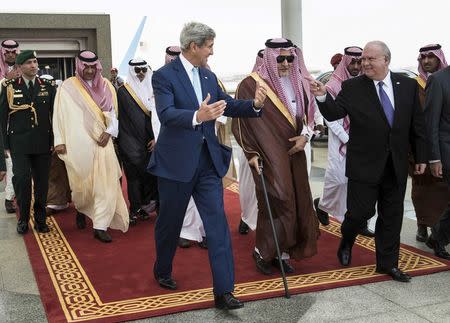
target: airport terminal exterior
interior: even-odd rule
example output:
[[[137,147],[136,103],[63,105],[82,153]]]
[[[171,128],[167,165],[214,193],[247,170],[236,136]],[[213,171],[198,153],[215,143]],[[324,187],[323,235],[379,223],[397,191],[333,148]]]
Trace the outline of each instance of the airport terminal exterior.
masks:
[[[13,39],[19,42],[21,49],[32,49],[37,51],[39,66],[39,74],[50,74],[56,79],[62,80],[74,75],[75,66],[74,59],[77,53],[81,50],[87,49],[95,51],[100,59],[105,71],[109,71],[112,63],[111,52],[111,39],[110,16],[106,14],[69,14],[33,13],[0,13],[0,41],[7,39]]]

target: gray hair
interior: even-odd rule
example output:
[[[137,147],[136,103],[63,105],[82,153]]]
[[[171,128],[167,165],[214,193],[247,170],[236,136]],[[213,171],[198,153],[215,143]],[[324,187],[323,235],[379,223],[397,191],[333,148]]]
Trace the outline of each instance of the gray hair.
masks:
[[[195,22],[190,22],[185,24],[181,32],[180,37],[180,46],[183,52],[184,51],[188,50],[191,43],[194,42],[197,46],[201,47],[205,44],[207,40],[214,39],[216,35],[213,29],[206,25],[201,23]]]
[[[366,46],[369,45],[374,45],[378,46],[382,50],[383,54],[386,58],[386,59],[389,63],[391,60],[391,54],[390,50],[386,44],[384,42],[376,40],[377,41],[371,41],[366,44]]]

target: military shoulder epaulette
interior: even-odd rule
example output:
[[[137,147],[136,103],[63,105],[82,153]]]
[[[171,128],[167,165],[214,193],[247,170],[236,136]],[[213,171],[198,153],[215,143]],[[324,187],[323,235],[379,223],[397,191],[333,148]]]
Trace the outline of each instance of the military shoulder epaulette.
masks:
[[[1,82],[3,86],[7,87],[9,84],[13,84],[15,80],[16,79],[3,79],[3,81]]]
[[[44,84],[52,86],[54,86],[54,84],[52,82],[54,81],[43,78],[39,77],[40,84]]]

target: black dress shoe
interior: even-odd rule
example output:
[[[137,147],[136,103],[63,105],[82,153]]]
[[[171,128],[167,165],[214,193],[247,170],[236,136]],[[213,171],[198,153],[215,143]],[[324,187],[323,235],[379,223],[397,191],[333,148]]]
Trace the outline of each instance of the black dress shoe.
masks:
[[[129,217],[129,225],[131,225],[132,226],[137,224],[138,216],[136,212],[130,212]]]
[[[319,206],[320,198],[316,198],[315,200],[314,198],[314,205],[316,212],[316,214],[320,223],[325,226],[328,225],[329,225],[329,217],[328,213],[320,209]]]
[[[281,262],[285,273],[290,274],[290,273],[294,273],[295,269],[289,263],[287,260],[282,259]],[[278,259],[274,259],[272,262],[272,265],[277,268],[281,271],[280,265]]]
[[[337,256],[341,265],[345,266],[349,266],[351,263],[351,258],[352,256],[351,251],[352,247],[351,244],[350,244],[342,239],[341,240],[338,250],[337,255]]]
[[[376,272],[382,274],[386,274],[390,275],[393,279],[393,280],[401,282],[410,282],[411,278],[408,274],[395,267],[387,270],[381,269],[376,269]]]
[[[358,234],[368,237],[375,237],[375,233],[372,231],[366,226],[365,228],[361,229],[358,233]]]
[[[101,241],[101,242],[108,243],[112,242],[112,238],[111,237],[106,231],[97,229],[94,229],[94,238],[95,238]]]
[[[10,213],[14,213],[16,212],[16,208],[14,204],[14,201],[12,200],[5,199],[5,208],[7,213],[12,214]]]
[[[266,262],[256,251],[253,251],[253,257],[255,261],[257,270],[266,275],[268,275],[272,274],[270,263]]]
[[[438,241],[433,238],[431,234],[426,241],[426,245],[430,248],[434,250],[434,252],[435,256],[448,260],[450,260],[450,255],[446,250],[443,244],[438,242]]]
[[[141,209],[138,212],[138,214],[140,219],[146,221],[144,220],[149,220],[150,218],[150,216],[145,210]]]
[[[231,293],[223,293],[225,294],[219,296],[215,296],[214,300],[215,302],[215,307],[219,309],[224,309],[231,310],[238,309],[244,307],[244,304]]]
[[[428,237],[428,233],[427,226],[419,224],[417,226],[416,240],[420,242],[426,242],[426,241]]]
[[[18,234],[22,234],[22,235],[27,233],[28,231],[28,223],[24,221],[19,221],[17,225],[17,232]]]
[[[241,218],[239,225],[238,230],[240,234],[244,235],[248,233],[249,231],[249,227]]]
[[[191,246],[191,242],[188,240],[180,237],[178,242],[178,246],[181,248],[189,248]]]
[[[40,233],[46,233],[50,232],[50,230],[47,224],[43,223],[45,224],[37,224],[34,226],[35,230],[39,232]]]
[[[78,229],[84,229],[86,226],[86,215],[82,213],[77,211],[76,218],[76,225]]]
[[[198,242],[199,247],[203,248],[204,249],[208,249],[207,242],[207,238],[205,237],[204,236],[201,242]]]
[[[154,277],[158,282],[161,287],[166,289],[175,290],[177,289],[177,285],[175,281],[170,277],[167,278],[159,277],[155,271],[154,272]]]

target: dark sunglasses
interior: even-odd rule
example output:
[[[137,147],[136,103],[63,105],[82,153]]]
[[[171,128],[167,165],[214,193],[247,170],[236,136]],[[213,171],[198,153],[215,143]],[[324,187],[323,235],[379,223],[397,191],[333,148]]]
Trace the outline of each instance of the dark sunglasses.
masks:
[[[143,68],[139,67],[135,67],[134,69],[135,73],[139,74],[142,70],[143,73],[146,73],[148,69],[147,67],[141,67]]]
[[[292,55],[285,56],[283,55],[278,55],[276,59],[277,63],[283,63],[286,59],[288,63],[292,63],[293,62],[295,57]]]

